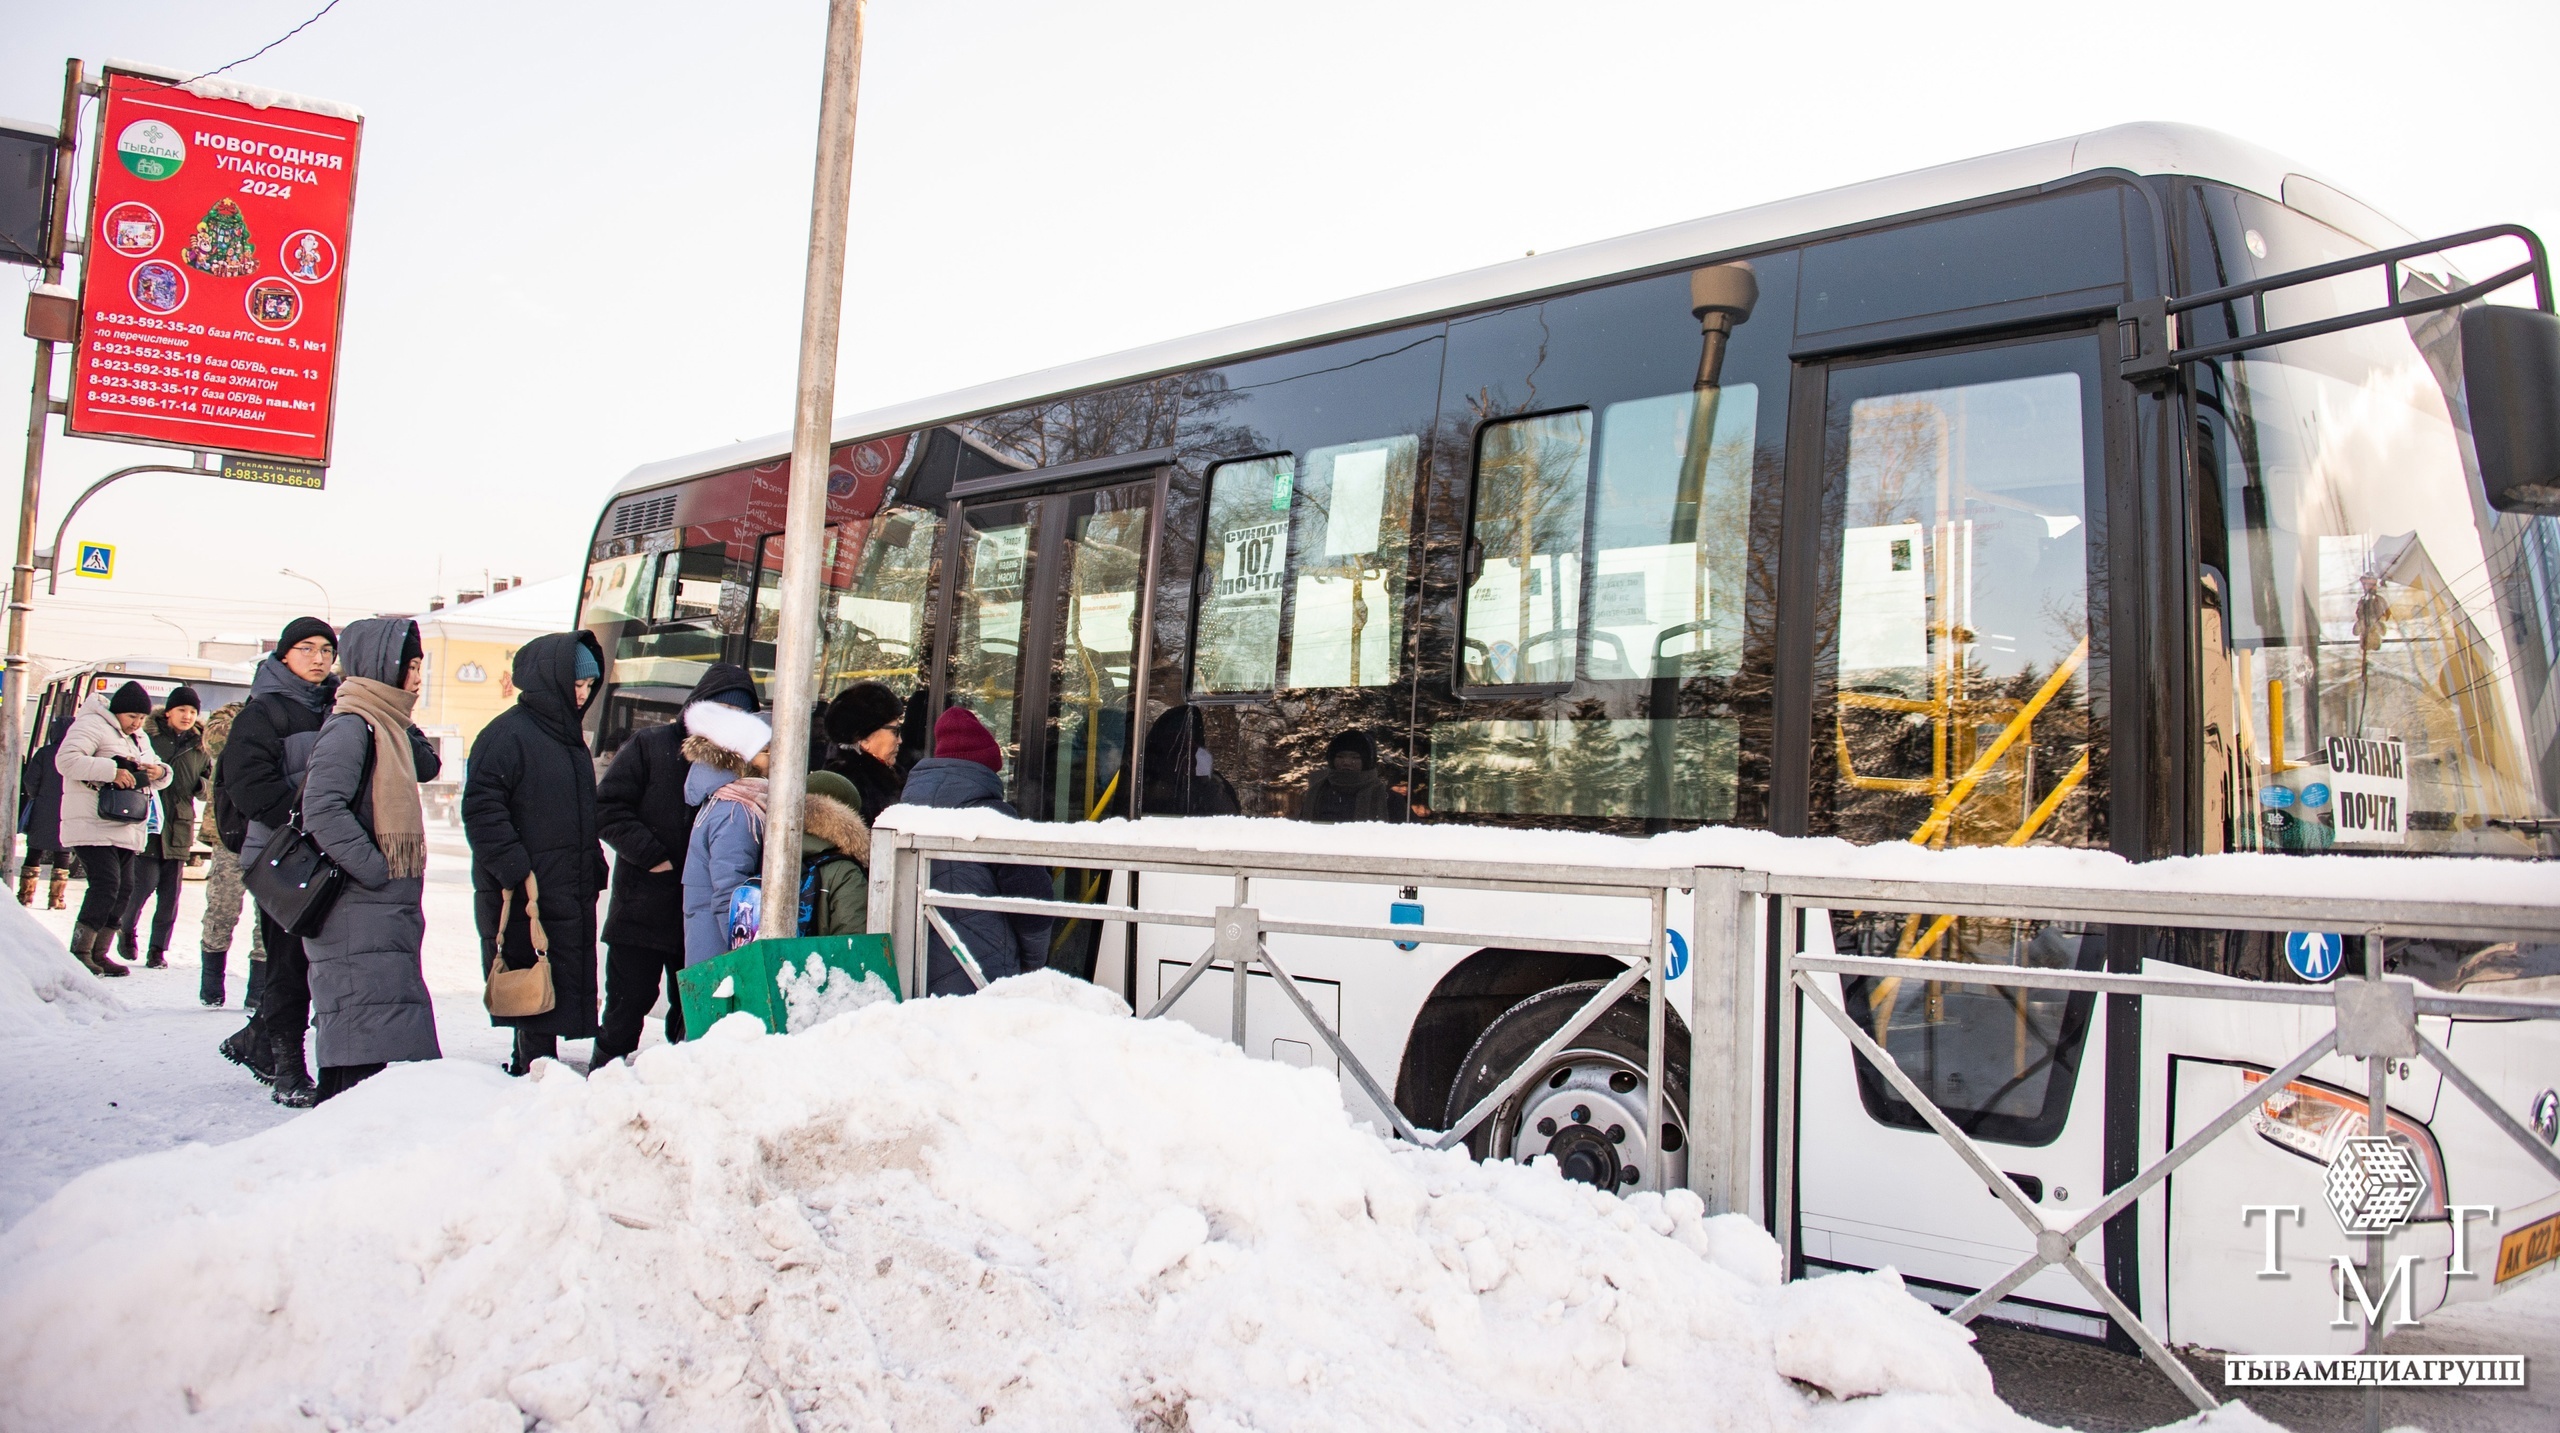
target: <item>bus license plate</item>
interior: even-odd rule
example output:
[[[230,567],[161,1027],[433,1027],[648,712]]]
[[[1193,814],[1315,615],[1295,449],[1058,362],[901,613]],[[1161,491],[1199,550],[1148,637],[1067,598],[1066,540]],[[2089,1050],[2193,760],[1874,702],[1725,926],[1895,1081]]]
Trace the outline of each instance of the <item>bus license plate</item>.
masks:
[[[2556,1214],[2507,1235],[2501,1240],[2495,1282],[2501,1284],[2560,1258],[2560,1214]]]

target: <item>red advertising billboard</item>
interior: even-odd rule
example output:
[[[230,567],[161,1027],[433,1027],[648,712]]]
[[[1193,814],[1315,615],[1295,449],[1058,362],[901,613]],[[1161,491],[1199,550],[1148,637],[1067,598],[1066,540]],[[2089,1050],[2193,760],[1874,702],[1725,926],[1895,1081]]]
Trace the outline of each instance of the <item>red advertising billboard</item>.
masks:
[[[110,70],[105,83],[83,270],[81,331],[66,430],[71,434],[324,464],[328,461],[347,251],[362,122],[351,109],[215,81],[184,85]]]

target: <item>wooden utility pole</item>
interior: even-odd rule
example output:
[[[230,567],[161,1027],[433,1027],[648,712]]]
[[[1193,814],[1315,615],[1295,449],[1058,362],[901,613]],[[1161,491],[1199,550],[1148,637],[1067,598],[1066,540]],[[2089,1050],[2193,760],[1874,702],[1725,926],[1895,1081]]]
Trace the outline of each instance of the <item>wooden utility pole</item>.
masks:
[[[764,901],[760,936],[795,936],[811,712],[815,691],[826,508],[860,62],[866,0],[830,0],[804,298],[773,684],[773,734],[762,882]]]
[[[14,883],[20,859],[15,818],[23,797],[20,779],[27,751],[27,616],[32,607],[35,542],[46,431],[54,406],[50,391],[56,344],[47,338],[37,340],[22,480],[22,499],[9,601],[4,674],[0,674],[0,810],[8,819],[0,822],[0,873]],[[55,152],[55,209],[50,249],[51,262],[43,271],[45,285],[60,284],[73,196],[78,103],[84,75],[81,60],[67,61],[59,144]]]

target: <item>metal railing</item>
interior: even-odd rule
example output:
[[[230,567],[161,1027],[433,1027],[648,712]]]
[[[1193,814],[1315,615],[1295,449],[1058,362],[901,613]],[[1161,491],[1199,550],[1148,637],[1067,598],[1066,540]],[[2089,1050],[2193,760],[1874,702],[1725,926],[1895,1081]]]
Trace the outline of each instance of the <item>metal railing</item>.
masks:
[[[1954,1308],[1948,1317],[1968,1324],[2048,1267],[2062,1268],[2197,1408],[2212,1409],[2219,1401],[2076,1253],[2077,1246],[2326,1056],[2335,1053],[2367,1063],[2366,1130],[2388,1130],[2387,1091],[2392,1060],[2421,1056],[2559,1182],[2560,1156],[2505,1110],[2416,1026],[2419,1015],[2560,1020],[2560,1001],[2443,993],[2382,971],[2382,940],[2388,936],[2477,941],[2560,937],[2560,908],[2322,897],[2057,889],[1909,880],[1769,876],[1761,879],[1763,898],[1774,903],[1783,988],[1792,997],[1782,1009],[1775,1071],[1778,1127],[1774,1224],[1788,1271],[1796,1269],[1798,1066],[1804,1006],[1812,1006],[1990,1189],[2032,1236],[2034,1253]],[[2152,998],[2329,1007],[2334,1026],[2065,1227],[2050,1227],[2021,1188],[1825,989],[1819,975]],[[1905,958],[1808,954],[1804,949],[1807,913],[1835,911],[2276,932],[2315,931],[2362,938],[2364,971],[2323,984],[2262,984]],[[2365,1236],[2368,1274],[2386,1268],[2389,1233]],[[2366,1352],[2378,1348],[2383,1321],[2368,1318]],[[2378,1427],[2379,1389],[2368,1390],[2368,1423]]]
[[[2381,971],[2382,938],[2560,940],[2560,907],[2159,889],[2089,889],[1781,873],[1725,867],[1607,867],[1493,862],[1428,855],[1427,832],[1412,832],[1414,855],[1324,854],[1115,841],[1098,832],[1027,824],[999,835],[941,835],[878,827],[871,876],[872,928],[892,934],[904,990],[925,988],[927,931],[938,933],[975,984],[986,978],[944,912],[980,911],[1203,930],[1209,942],[1140,1017],[1161,1018],[1211,970],[1231,972],[1229,1039],[1245,1044],[1248,973],[1261,970],[1403,1140],[1434,1149],[1455,1148],[1626,995],[1646,987],[1647,1119],[1658,1133],[1666,1115],[1666,918],[1675,892],[1692,898],[1693,965],[1684,1015],[1692,1038],[1686,1099],[1687,1184],[1715,1212],[1745,1212],[1773,1229],[1791,1275],[1798,1263],[1797,1095],[1805,1007],[1823,1017],[2030,1233],[2033,1253],[1950,1311],[1960,1324],[1987,1313],[2048,1267],[2066,1273],[2199,1409],[2218,1402],[2075,1249],[2327,1055],[2365,1059],[2367,1128],[2387,1131],[2391,1061],[2422,1057],[2560,1184],[2560,1158],[2417,1028],[2419,1016],[2560,1020],[2560,1000],[2445,993]],[[2063,1228],[2048,1226],[2026,1194],[1821,983],[1824,976],[2131,997],[2328,1007],[2334,1026]],[[1446,1131],[1418,1127],[1269,948],[1273,934],[1361,942],[1378,962],[1412,959],[1400,945],[1601,954],[1624,967]],[[2325,984],[2275,984],[1954,961],[1947,945],[1917,946],[1897,958],[1807,952],[1807,918],[1833,912],[2234,931],[2324,931],[2363,941],[2364,972]],[[1641,905],[1649,934],[1642,941],[1568,937],[1519,928],[1472,929],[1273,918],[1251,903],[1256,881],[1539,893]],[[1209,910],[1149,908],[1137,903],[975,897],[931,889],[932,866],[941,860],[1210,877],[1231,881],[1229,902]],[[1653,1139],[1649,1188],[1667,1187],[1667,1151]],[[2389,1235],[2366,1236],[2368,1269],[2384,1268]],[[1764,999],[1779,1001],[1772,1049],[1763,1049]],[[2369,1352],[2381,1337],[2377,1319],[2365,1334]]]
[[[1666,1122],[1666,918],[1671,892],[1694,889],[1691,871],[1519,864],[1421,857],[1394,860],[1237,849],[1188,849],[1041,837],[1035,825],[1020,835],[969,838],[905,832],[887,824],[874,831],[872,927],[892,935],[904,990],[925,989],[926,931],[938,934],[974,985],[984,986],[987,977],[945,912],[976,911],[1092,921],[1108,930],[1122,923],[1203,930],[1209,941],[1139,1017],[1161,1018],[1212,970],[1230,974],[1229,1039],[1246,1044],[1248,976],[1259,969],[1276,987],[1402,1140],[1444,1151],[1461,1144],[1545,1066],[1641,984],[1647,993],[1647,1124],[1658,1133]],[[1444,1130],[1421,1128],[1397,1106],[1393,1091],[1316,1009],[1297,979],[1269,947],[1273,935],[1363,942],[1377,962],[1420,959],[1400,947],[1428,945],[1599,955],[1623,966],[1499,1084]],[[1637,907],[1650,935],[1640,940],[1560,936],[1521,928],[1478,929],[1276,918],[1251,903],[1257,880],[1491,890],[1583,897]],[[1132,903],[971,896],[932,889],[932,866],[945,860],[1218,878],[1230,882],[1231,901],[1209,911],[1151,908]],[[1688,1183],[1717,1200],[1748,1178],[1691,1154]],[[1693,1059],[1688,1105],[1693,1113],[1729,1096],[1731,1084]],[[1649,1188],[1666,1187],[1669,1155],[1658,1136],[1647,1141]]]

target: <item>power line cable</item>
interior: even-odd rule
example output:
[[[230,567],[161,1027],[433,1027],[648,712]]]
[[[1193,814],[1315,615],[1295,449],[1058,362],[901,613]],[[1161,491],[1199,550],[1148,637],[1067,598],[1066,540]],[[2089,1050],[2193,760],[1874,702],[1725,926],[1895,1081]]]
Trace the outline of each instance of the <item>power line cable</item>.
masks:
[[[327,0],[320,10],[277,39],[268,43],[250,54],[203,73],[186,82],[192,84],[254,60],[291,39],[332,11],[341,0]]]

